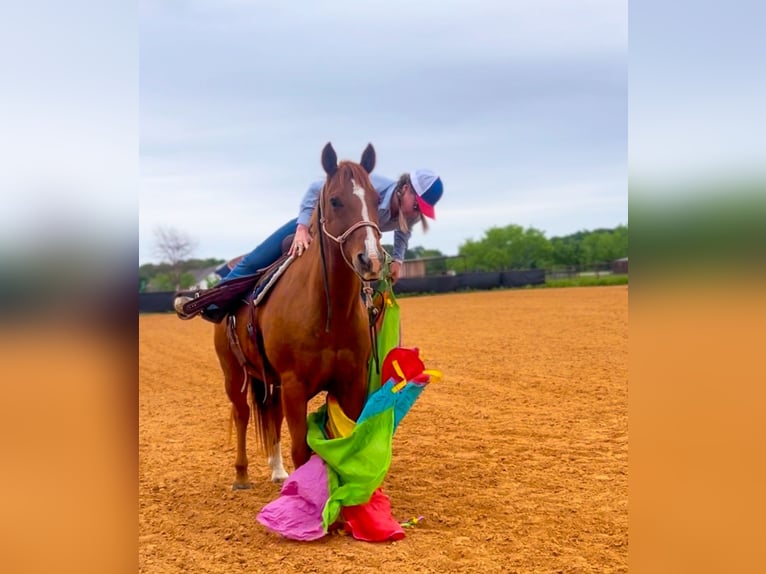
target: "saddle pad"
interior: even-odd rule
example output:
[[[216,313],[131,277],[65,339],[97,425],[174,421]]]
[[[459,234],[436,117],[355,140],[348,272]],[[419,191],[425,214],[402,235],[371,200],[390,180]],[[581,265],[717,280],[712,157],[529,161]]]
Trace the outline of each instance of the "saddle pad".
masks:
[[[263,274],[256,284],[251,294],[250,299],[255,307],[259,305],[273,286],[292,262],[295,256],[284,255],[265,270]]]

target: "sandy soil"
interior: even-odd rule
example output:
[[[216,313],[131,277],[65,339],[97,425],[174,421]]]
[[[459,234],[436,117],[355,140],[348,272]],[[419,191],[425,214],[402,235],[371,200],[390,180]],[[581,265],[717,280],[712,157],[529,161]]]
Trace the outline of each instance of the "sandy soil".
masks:
[[[144,573],[199,572],[330,572],[334,573],[399,572],[627,572],[628,518],[627,336],[628,288],[618,287],[497,291],[401,299],[403,344],[421,348],[427,368],[442,370],[445,380],[429,386],[401,424],[394,439],[394,459],[384,486],[397,519],[425,516],[400,542],[372,544],[333,534],[313,543],[292,542],[269,532],[254,520],[260,509],[278,495],[279,487],[269,481],[269,468],[250,437],[250,476],[255,484],[252,490],[233,492],[235,446],[228,436],[229,407],[212,344],[212,325],[199,319],[182,323],[173,314],[140,316],[139,531],[139,571]],[[283,456],[289,462],[289,436],[283,432]]]

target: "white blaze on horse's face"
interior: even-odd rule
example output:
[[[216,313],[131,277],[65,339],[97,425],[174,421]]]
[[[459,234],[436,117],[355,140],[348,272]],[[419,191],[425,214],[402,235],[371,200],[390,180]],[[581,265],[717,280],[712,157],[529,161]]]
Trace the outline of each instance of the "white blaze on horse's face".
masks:
[[[373,266],[377,271],[380,267],[380,262],[379,253],[377,247],[377,239],[371,226],[365,226],[366,233],[365,246],[368,257],[373,262]],[[353,192],[360,200],[362,209],[361,213],[363,221],[371,223],[367,204],[365,198],[366,193],[363,187],[359,186],[355,180],[351,178]]]

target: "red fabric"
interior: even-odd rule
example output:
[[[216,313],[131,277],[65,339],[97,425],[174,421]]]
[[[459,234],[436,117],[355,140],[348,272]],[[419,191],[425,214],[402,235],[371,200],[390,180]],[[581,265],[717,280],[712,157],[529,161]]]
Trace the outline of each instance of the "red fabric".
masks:
[[[371,542],[382,542],[392,540],[402,540],[406,535],[401,525],[391,516],[391,510],[389,498],[378,488],[367,503],[362,505],[343,507],[341,511],[345,522],[345,528],[355,539]]]
[[[418,348],[411,348],[396,347],[390,351],[384,360],[381,373],[381,379],[382,383],[387,383],[392,377],[396,383],[401,382],[401,378],[396,372],[392,363],[396,360],[407,381],[424,382],[428,381],[428,375],[424,375],[425,365],[419,357],[419,352]]]

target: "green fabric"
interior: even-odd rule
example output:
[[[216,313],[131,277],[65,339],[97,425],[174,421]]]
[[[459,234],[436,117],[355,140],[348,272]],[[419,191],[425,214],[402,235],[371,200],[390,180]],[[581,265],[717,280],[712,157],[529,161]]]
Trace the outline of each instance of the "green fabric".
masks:
[[[380,289],[383,293],[388,295],[391,305],[384,303],[383,312],[383,317],[380,329],[377,335],[377,342],[378,354],[381,370],[383,360],[393,348],[399,346],[400,338],[400,309],[395,297],[392,287],[387,280],[381,280],[380,285]],[[376,367],[374,357],[370,357],[368,375],[368,396],[378,390],[385,381],[381,381],[381,373],[376,371]]]
[[[390,408],[371,416],[355,426],[351,436],[329,439],[325,436],[326,405],[308,415],[307,441],[310,448],[324,460],[327,469],[329,497],[323,511],[323,523],[325,530],[336,521],[343,506],[353,506],[366,503],[383,481],[391,464],[395,414],[394,408]],[[391,350],[399,345],[400,335],[400,310],[390,283],[386,280],[381,280],[379,287],[392,304],[384,304],[383,319],[378,334],[377,345],[381,370],[383,360]],[[369,360],[368,396],[382,387],[381,374],[376,371],[374,357]]]
[[[367,502],[375,491],[382,483],[390,467],[392,455],[392,440],[394,429],[394,409],[388,409],[365,420],[357,425],[350,436],[332,439],[325,438],[324,425],[326,410],[324,406],[308,416],[307,440],[309,447],[325,461],[328,473],[328,486],[330,495],[323,511],[323,523],[325,530],[337,520],[342,506],[354,506]]]

